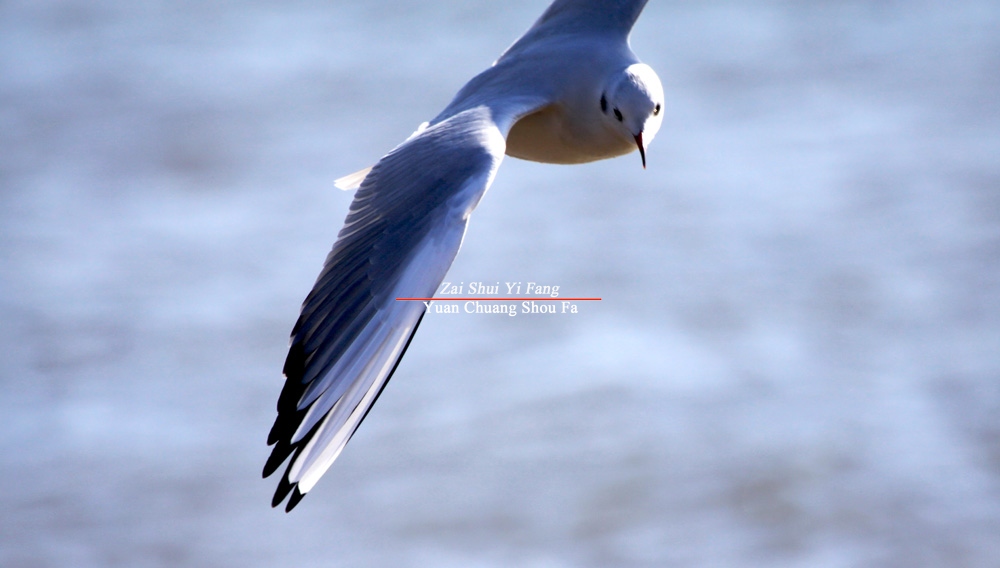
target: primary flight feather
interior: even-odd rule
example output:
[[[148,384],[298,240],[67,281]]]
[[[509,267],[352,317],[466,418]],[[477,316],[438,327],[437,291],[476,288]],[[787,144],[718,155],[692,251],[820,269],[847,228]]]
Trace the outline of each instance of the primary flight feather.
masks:
[[[444,110],[371,167],[337,181],[338,188],[358,189],[345,222],[294,327],[283,372],[286,379],[277,404],[278,415],[267,439],[273,450],[262,472],[266,478],[288,461],[271,506],[278,505],[290,494],[285,511],[293,509],[337,458],[382,391],[402,357],[426,310],[424,303],[394,301],[398,297],[432,297],[460,249],[468,219],[492,181],[504,154],[540,162],[571,164],[615,157],[638,149],[645,168],[645,149],[660,127],[664,92],[656,73],[632,54],[627,37],[647,0],[556,0],[533,26],[490,67],[468,82]]]

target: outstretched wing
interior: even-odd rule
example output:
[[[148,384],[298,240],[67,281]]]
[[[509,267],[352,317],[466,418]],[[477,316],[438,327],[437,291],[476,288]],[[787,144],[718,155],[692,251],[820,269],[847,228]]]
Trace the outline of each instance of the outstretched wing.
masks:
[[[270,476],[291,456],[272,503],[275,507],[291,492],[286,511],[290,511],[333,463],[370,409],[397,366],[425,311],[424,303],[396,301],[397,297],[432,297],[460,248],[468,217],[492,181],[504,153],[504,137],[486,106],[463,111],[415,134],[379,161],[361,184],[338,237],[292,331],[290,349],[283,369],[286,380],[277,405],[278,414],[267,441],[274,447],[262,474]]]
[[[628,36],[648,0],[555,0],[530,29],[509,48],[500,59],[515,54],[548,37],[564,35],[595,34],[616,36],[623,39]]]

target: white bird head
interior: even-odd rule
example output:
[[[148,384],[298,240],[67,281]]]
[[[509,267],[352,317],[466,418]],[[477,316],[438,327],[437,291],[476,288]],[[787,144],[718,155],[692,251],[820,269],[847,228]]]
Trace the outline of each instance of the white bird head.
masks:
[[[613,128],[628,140],[634,140],[639,149],[645,169],[645,148],[653,139],[661,126],[664,95],[660,80],[652,68],[645,64],[637,63],[631,65],[613,76],[601,98],[600,105],[606,120],[613,124]]]

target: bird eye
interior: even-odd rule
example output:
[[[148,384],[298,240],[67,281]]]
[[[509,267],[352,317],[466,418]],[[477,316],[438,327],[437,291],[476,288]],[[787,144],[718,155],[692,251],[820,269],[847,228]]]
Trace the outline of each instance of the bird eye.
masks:
[[[603,93],[600,100],[600,106],[603,114],[607,112],[607,101],[606,97]]]
[[[620,122],[623,121],[623,116],[619,109],[615,108],[613,111],[615,116]]]
[[[654,116],[656,116],[660,113],[661,107],[660,103],[657,103],[654,108],[653,113]]]

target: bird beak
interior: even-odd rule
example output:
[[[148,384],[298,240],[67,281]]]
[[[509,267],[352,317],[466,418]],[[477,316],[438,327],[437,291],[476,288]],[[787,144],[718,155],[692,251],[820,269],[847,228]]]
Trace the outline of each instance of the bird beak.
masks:
[[[633,136],[638,147],[642,161],[643,168],[646,169],[646,162],[645,151],[642,138],[642,132],[641,132]]]

